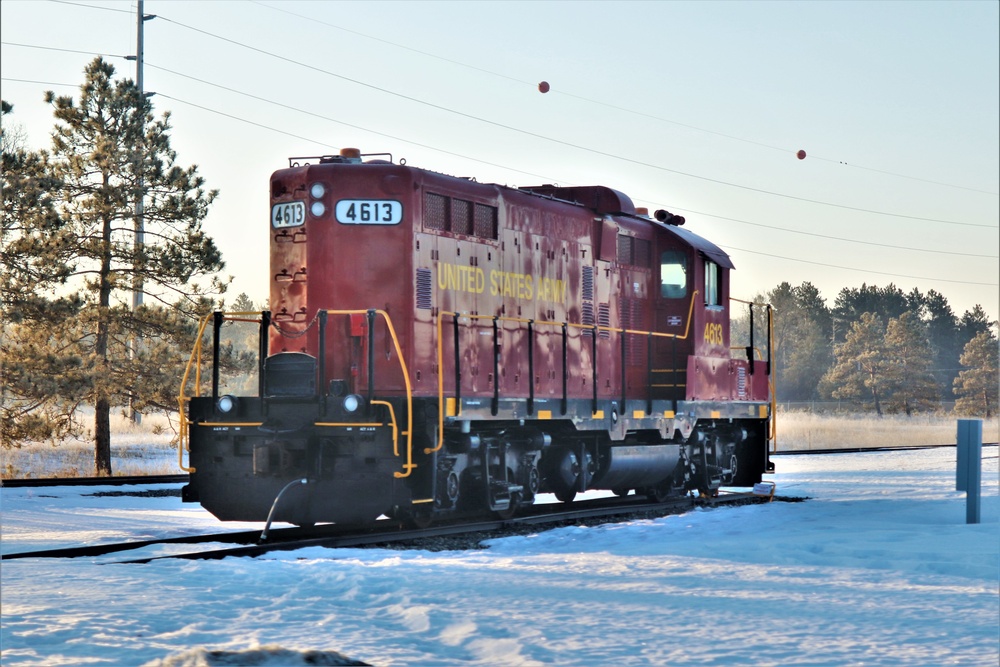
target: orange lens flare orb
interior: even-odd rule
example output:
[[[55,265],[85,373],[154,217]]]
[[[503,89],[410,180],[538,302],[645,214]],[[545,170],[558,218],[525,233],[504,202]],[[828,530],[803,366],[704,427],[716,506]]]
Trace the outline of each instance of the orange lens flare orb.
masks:
[[[796,154],[798,159],[801,160],[805,159],[806,155],[807,155],[805,151],[800,149]]]
[[[538,85],[538,89],[542,94],[549,92],[550,88],[550,84],[546,81],[541,81]]]

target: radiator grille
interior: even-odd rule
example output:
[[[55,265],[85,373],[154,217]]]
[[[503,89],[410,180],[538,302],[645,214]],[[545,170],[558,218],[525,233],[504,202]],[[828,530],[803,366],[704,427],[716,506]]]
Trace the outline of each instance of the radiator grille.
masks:
[[[442,230],[447,229],[448,215],[448,198],[444,196],[425,192],[424,205],[424,224],[425,228]]]
[[[451,206],[451,231],[458,234],[471,235],[473,231],[473,222],[472,217],[473,211],[472,202],[459,199],[452,199]]]
[[[498,211],[497,207],[476,203],[474,209],[474,232],[477,237],[496,240],[498,237],[497,223],[498,217]]]

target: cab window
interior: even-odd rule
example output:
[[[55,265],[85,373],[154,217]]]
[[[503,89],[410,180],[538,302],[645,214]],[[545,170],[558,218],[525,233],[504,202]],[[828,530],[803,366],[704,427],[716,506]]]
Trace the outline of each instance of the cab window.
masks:
[[[662,298],[685,298],[687,290],[687,278],[686,253],[676,250],[669,250],[661,253],[660,262],[660,294]]]
[[[720,298],[719,293],[720,289],[719,280],[720,273],[718,264],[709,260],[705,260],[705,302],[706,306],[716,306],[720,305]]]

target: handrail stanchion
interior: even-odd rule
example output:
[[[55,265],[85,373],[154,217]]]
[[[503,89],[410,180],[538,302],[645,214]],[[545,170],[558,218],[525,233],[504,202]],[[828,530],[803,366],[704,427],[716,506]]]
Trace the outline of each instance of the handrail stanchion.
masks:
[[[493,375],[494,385],[494,389],[491,407],[491,415],[497,416],[499,409],[499,365],[500,351],[498,325],[499,316],[493,316],[492,320],[493,334],[493,365],[494,371]]]
[[[321,310],[317,313],[318,317],[318,367],[317,372],[318,376],[316,389],[319,403],[319,411],[320,415],[325,415],[326,411],[327,390],[326,385],[326,327],[328,314],[326,310]],[[368,405],[371,405],[371,398],[369,397]]]
[[[561,415],[566,415],[568,410],[568,324],[564,321],[562,324],[562,388],[561,411]]]
[[[599,333],[599,327],[595,324],[592,328],[592,377],[593,381],[592,410],[592,415],[597,414],[598,400],[598,379],[597,348],[598,350],[597,340]]]
[[[371,402],[374,398],[374,367],[375,363],[374,340],[374,324],[376,313],[375,309],[368,309],[367,314],[368,334],[367,338],[368,344],[368,381],[367,400],[366,405],[370,406]]]
[[[212,397],[213,401],[218,400],[219,390],[220,368],[220,353],[221,329],[224,319],[224,314],[220,311],[213,312],[213,348],[212,357],[213,361],[212,378]]]
[[[534,413],[534,389],[535,385],[534,380],[535,375],[534,368],[534,329],[533,331],[534,320],[529,319],[527,323],[528,341],[529,388],[529,395],[527,405],[527,414],[531,417]]]

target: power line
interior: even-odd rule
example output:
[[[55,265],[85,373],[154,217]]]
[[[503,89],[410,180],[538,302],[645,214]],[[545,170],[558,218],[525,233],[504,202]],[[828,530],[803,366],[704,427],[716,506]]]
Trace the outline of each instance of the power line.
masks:
[[[665,208],[728,221],[779,231],[851,243],[901,250],[934,254],[949,255],[993,259],[1000,259],[1000,255],[992,255],[949,251],[934,249],[928,249],[880,243],[858,239],[847,238],[821,234],[764,224],[715,214],[692,210],[666,204],[657,204]]]
[[[654,169],[764,194],[855,211],[930,222],[993,229],[993,225],[953,221],[886,212],[800,197],[737,184],[680,171],[611,153],[600,151],[517,128],[438,105],[341,75],[252,46],[160,16],[162,20],[225,42],[365,87],[426,106],[536,138],[599,155]],[[88,52],[4,42],[3,43],[15,46],[81,53]],[[446,151],[441,152],[469,159],[464,156]],[[209,82],[201,81],[209,85],[217,85]],[[433,148],[419,144],[413,144],[424,147]],[[399,140],[405,140],[394,137],[389,137]]]
[[[468,156],[447,151],[374,130],[309,111],[189,75],[147,62],[146,66],[223,90],[317,118],[413,145],[484,164],[548,180],[557,180],[552,178],[485,161]],[[988,255],[908,247],[834,236],[785,228],[702,212],[679,208],[665,204],[660,204],[665,208],[675,209],[743,224],[781,231],[851,243],[909,251],[993,259],[997,259],[998,255]],[[214,111],[205,107],[199,107],[208,111]],[[652,200],[640,198],[647,202]]]
[[[147,63],[147,66],[158,69],[211,86],[270,103],[295,111],[371,133],[443,153],[505,169],[549,180],[553,179],[448,151],[355,125],[279,103],[154,65]],[[849,267],[806,260],[728,246],[724,246],[736,251],[813,265],[850,271],[871,273],[893,277],[993,287],[997,284],[916,276]],[[237,121],[320,145],[337,148],[323,142],[295,134],[161,93],[162,97]],[[884,245],[816,234],[767,225],[702,212],[690,211],[696,214],[793,233],[797,233],[849,242],[865,243],[871,245]],[[10,45],[91,54],[91,52],[9,43],[3,42]],[[4,77],[3,80],[49,85],[72,86],[67,84],[15,79]],[[951,253],[913,248],[901,248],[907,250],[961,255],[965,253]],[[969,255],[980,257],[995,258],[987,255]]]
[[[524,174],[545,180],[555,180],[550,177],[540,175],[439,148],[343,121],[248,93],[207,81],[146,62],[147,67],[167,72],[227,91],[271,104],[316,118],[412,145],[456,157],[518,173]],[[284,134],[288,133],[269,126],[263,125],[221,112],[190,102],[170,97],[161,93],[161,96],[211,112]],[[323,142],[315,141],[319,145],[336,148]],[[295,135],[288,135],[309,141],[314,141]]]
[[[721,247],[736,251],[813,265],[844,270],[882,275],[893,277],[938,282],[943,282],[990,287],[999,287],[998,283],[988,283],[957,280],[942,278],[933,278],[909,275],[866,269],[862,269],[806,260],[739,248],[720,244]]]
[[[439,105],[345,76],[228,38],[161,16],[162,20],[190,30],[246,49],[273,58],[408,101],[451,114],[574,149],[649,168],[753,192],[848,210],[892,217],[945,224],[994,229],[994,225],[954,221],[881,211],[811,199],[743,185],[681,171],[608,152],[601,151],[518,128]]]
[[[73,2],[69,2],[66,0],[50,0],[50,1],[58,4],[62,4],[85,8],[116,12],[121,13],[132,14],[132,10],[125,10],[108,7]]]
[[[73,87],[78,87],[78,84],[69,84],[34,80],[20,79],[16,78],[2,77],[1,81],[6,81],[50,86]]]
[[[10,46],[60,52],[74,53],[76,54],[105,56],[125,59],[130,56],[116,54],[112,54],[96,51],[79,50],[37,45],[18,43],[3,41],[0,44]],[[49,0],[55,2],[60,0]]]
[[[535,83],[459,61],[327,22],[282,8],[271,6],[256,0],[250,0],[253,4],[367,39],[471,70],[522,84],[535,86]],[[787,148],[773,145],[717,131],[699,127],[659,116],[593,99],[556,89],[553,93],[615,110],[688,129],[766,148],[784,153],[792,152]],[[810,155],[811,159],[834,163],[849,167],[940,186],[996,196],[1000,193],[987,190],[949,183],[858,165],[844,161],[820,156]]]
[[[279,107],[391,139],[464,159],[547,180],[558,180],[544,176],[448,151],[395,136],[312,112],[228,87],[147,62],[146,66],[223,90],[275,105]],[[763,224],[705,212],[683,209],[665,204],[660,205],[708,217],[780,231],[851,243],[909,251],[993,259],[998,256],[907,247],[833,236]],[[318,140],[308,138],[230,114],[161,93],[162,97],[169,99],[215,114],[264,129],[332,148],[336,147]],[[44,84],[47,82],[30,81],[4,78],[8,80]],[[73,51],[77,53],[90,53],[79,51]],[[68,84],[51,84],[55,85],[70,85]]]
[[[159,97],[171,100],[218,115],[234,120],[285,135],[294,138],[313,143],[333,149],[338,148],[321,141],[295,134],[230,114],[216,110],[191,102],[180,99],[161,92],[158,92]],[[153,67],[148,62],[147,66]]]

